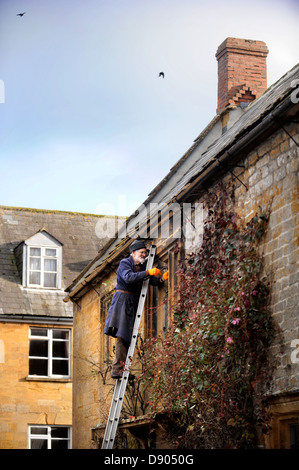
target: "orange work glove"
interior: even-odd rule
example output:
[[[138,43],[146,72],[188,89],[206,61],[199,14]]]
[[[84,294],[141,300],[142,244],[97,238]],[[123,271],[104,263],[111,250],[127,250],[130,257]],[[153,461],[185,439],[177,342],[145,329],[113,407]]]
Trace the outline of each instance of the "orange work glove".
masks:
[[[161,271],[157,268],[151,268],[153,269],[149,269],[148,272],[150,276],[156,276],[161,275]]]
[[[164,276],[162,276],[164,280],[168,280],[169,276],[169,272],[167,271],[162,275]]]

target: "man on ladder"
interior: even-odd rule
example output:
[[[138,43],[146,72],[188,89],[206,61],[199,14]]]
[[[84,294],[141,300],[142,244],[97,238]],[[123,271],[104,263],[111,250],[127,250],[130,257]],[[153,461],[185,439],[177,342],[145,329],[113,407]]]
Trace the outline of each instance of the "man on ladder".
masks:
[[[104,330],[104,334],[116,337],[115,356],[112,365],[111,378],[118,379],[122,378],[123,372],[128,350],[130,344],[139,298],[141,292],[143,281],[149,278],[150,285],[162,286],[167,278],[168,273],[164,273],[163,278],[161,276],[161,272],[158,268],[153,268],[146,270],[145,262],[147,254],[147,249],[144,242],[140,240],[135,240],[130,246],[130,256],[121,261],[117,272],[117,279],[116,290],[109,308]]]

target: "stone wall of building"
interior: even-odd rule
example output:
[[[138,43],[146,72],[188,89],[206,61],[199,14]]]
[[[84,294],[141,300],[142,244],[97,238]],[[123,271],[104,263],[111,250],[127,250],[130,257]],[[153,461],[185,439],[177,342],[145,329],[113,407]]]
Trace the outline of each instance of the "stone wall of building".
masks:
[[[264,258],[264,270],[267,277],[271,282],[271,307],[274,320],[281,330],[284,346],[282,351],[278,341],[276,345],[274,353],[279,359],[278,367],[273,384],[272,394],[283,393],[294,391],[299,391],[299,364],[291,361],[292,350],[291,344],[294,339],[299,339],[299,221],[298,215],[299,211],[299,148],[283,129],[279,129],[276,133],[250,153],[244,160],[245,169],[240,175],[240,179],[248,186],[248,191],[240,184],[236,190],[237,206],[240,214],[245,220],[251,218],[260,206],[265,208],[271,203],[271,212],[269,224],[264,243],[261,248]],[[287,130],[294,139],[299,143],[299,124],[287,124]]]
[[[101,312],[101,298],[110,290],[109,283],[113,282],[114,274],[110,273],[111,279],[105,279],[105,284],[100,284],[94,289],[89,290],[79,301],[79,305],[74,308],[74,336],[73,340],[74,344],[73,355],[74,360],[73,375],[73,384],[75,392],[73,396],[73,449],[84,449],[93,448],[93,443],[91,440],[91,430],[100,423],[105,422],[109,412],[111,398],[105,399],[116,382],[110,378],[110,374],[105,363],[105,342],[107,337],[104,334],[103,312]]]
[[[0,449],[28,449],[28,424],[72,426],[72,385],[71,380],[53,380],[28,378],[28,356],[29,352],[28,342],[29,328],[28,324],[1,323],[1,332],[2,350],[0,359],[1,367],[0,412]]]
[[[292,360],[294,349],[294,340],[299,340],[299,211],[299,149],[295,142],[299,142],[299,125],[295,123],[288,123],[285,128],[291,137],[281,128],[253,149],[238,162],[238,166],[232,168],[233,173],[240,179],[233,178],[231,173],[227,173],[222,179],[225,184],[233,181],[235,186],[235,210],[240,215],[240,219],[247,223],[258,211],[259,207],[266,209],[271,206],[271,214],[266,234],[260,250],[264,260],[264,272],[271,284],[271,308],[274,320],[281,330],[281,336],[273,347],[273,354],[278,360],[278,366],[275,375],[271,392],[273,395],[299,391],[299,363]],[[279,342],[283,340],[283,348]]]

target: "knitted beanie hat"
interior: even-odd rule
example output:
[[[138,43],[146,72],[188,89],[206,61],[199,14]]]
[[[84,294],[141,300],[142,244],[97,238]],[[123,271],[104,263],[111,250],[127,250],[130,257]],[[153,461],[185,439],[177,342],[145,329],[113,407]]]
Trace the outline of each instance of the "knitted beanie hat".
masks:
[[[134,240],[131,244],[129,248],[131,254],[134,251],[142,249],[147,249],[144,242],[141,240]]]

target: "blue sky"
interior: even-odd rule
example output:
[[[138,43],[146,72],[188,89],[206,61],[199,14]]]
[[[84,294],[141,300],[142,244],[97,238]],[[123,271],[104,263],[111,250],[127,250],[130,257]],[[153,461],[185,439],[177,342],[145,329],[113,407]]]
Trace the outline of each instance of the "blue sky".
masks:
[[[270,51],[268,57],[268,87],[298,62],[299,40],[299,2],[286,0],[253,0],[249,3],[232,0],[87,0],[0,0],[0,79],[5,88],[4,99],[0,100],[0,150],[1,168],[0,205],[94,213],[129,215],[146,199],[148,194],[192,144],[194,140],[215,115],[217,102],[217,64],[215,53],[222,41],[229,36],[265,41]],[[165,79],[157,77],[160,71],[165,72]],[[22,18],[16,14],[27,11]]]

